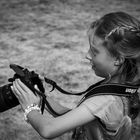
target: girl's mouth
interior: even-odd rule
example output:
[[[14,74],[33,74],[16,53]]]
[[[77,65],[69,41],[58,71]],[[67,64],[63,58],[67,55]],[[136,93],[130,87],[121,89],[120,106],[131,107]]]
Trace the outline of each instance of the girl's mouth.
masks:
[[[92,62],[91,65],[93,70],[94,68],[94,71],[96,67],[95,66]]]
[[[95,66],[93,65],[92,64],[92,69],[95,70],[96,70]]]

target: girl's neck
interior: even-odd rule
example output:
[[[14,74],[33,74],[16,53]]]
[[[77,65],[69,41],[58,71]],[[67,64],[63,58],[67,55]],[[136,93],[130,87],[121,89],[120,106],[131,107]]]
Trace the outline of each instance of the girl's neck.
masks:
[[[133,82],[134,85],[140,85],[140,70],[139,68],[137,75],[134,77]]]
[[[121,75],[114,75],[105,79],[106,80],[102,83],[111,83],[122,84],[126,84],[124,83],[135,85],[140,84],[140,73],[138,73],[132,81],[125,81],[119,76]]]
[[[116,74],[106,78],[105,79],[104,83],[117,83],[122,84],[123,83],[120,79],[120,75],[118,74]]]

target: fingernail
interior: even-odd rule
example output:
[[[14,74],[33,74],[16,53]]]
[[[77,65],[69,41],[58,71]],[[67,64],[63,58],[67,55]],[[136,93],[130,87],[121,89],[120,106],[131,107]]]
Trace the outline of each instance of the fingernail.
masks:
[[[13,86],[11,86],[11,89],[13,89]]]

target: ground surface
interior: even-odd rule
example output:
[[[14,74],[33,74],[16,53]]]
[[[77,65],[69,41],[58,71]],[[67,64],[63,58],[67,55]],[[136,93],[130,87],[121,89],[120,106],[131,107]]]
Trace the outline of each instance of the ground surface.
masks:
[[[54,80],[59,83],[59,85],[67,90],[77,91],[81,91],[87,88],[91,84],[97,82],[99,79],[95,76],[85,58],[86,53],[89,47],[86,32],[89,26],[92,21],[109,12],[116,11],[124,11],[140,19],[140,0],[68,0],[46,0],[45,3],[39,3],[39,0],[1,0],[0,3],[0,84],[2,85],[7,83],[7,79],[13,76],[13,71],[9,67],[9,63],[15,63],[36,71],[42,76],[46,76]],[[0,114],[0,140],[41,140],[40,136],[31,128],[31,126],[26,124],[23,119],[23,115],[21,111],[20,106],[17,107]],[[61,101],[60,103],[70,107],[78,98],[65,96],[61,94],[55,92],[50,96],[54,96],[55,100]],[[66,134],[54,140],[68,140],[69,133]],[[50,116],[47,114],[48,118]]]

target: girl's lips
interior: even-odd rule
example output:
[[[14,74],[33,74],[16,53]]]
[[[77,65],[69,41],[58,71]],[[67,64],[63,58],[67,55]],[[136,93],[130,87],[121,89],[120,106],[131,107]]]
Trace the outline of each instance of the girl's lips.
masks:
[[[90,66],[91,64],[92,69],[95,69],[95,63],[94,65],[92,61],[90,61]]]
[[[92,68],[92,69],[96,69],[95,65],[93,63],[91,64]]]
[[[96,70],[94,69],[96,69],[94,65],[92,65],[92,69]]]

